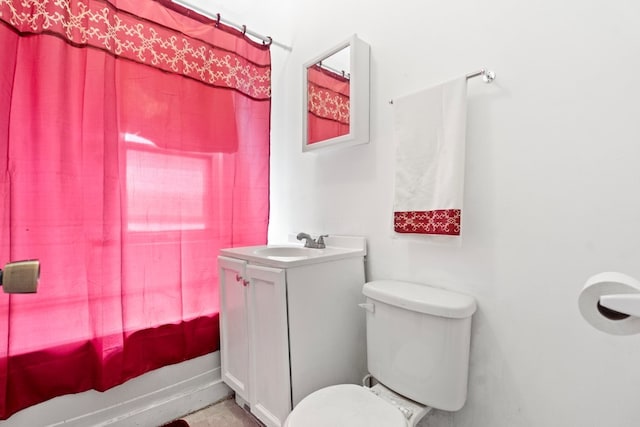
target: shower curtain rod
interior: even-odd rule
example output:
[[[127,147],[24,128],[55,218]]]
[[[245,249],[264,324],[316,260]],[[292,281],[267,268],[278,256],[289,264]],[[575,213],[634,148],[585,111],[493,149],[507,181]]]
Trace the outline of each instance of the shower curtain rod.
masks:
[[[190,4],[183,0],[171,0],[171,2],[178,5],[195,12],[201,15],[224,24],[235,28],[243,32],[243,34],[247,34],[260,40],[266,44],[272,44],[288,51],[292,51],[291,47],[273,40],[270,36],[265,36],[256,32],[247,29],[245,25],[240,25],[222,18],[220,14],[212,14],[197,6]]]
[[[343,78],[350,79],[350,73],[347,72],[343,70],[339,70],[330,66],[323,64],[321,60],[316,64],[320,67],[334,73],[343,77]]]
[[[486,83],[490,83],[494,81],[495,79],[495,74],[493,71],[483,68],[479,70],[478,71],[467,74],[466,77],[467,80],[473,78],[480,76],[482,76],[484,82]],[[389,101],[389,104],[393,104],[393,99]]]

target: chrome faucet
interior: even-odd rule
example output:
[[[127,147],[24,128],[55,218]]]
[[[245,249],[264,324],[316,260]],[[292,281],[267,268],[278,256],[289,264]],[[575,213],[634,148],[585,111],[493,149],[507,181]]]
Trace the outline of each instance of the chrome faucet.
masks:
[[[301,232],[296,236],[297,240],[305,240],[304,247],[309,248],[324,249],[326,246],[324,240],[325,237],[328,237],[328,235],[322,235],[318,236],[317,240],[312,238],[308,233]]]

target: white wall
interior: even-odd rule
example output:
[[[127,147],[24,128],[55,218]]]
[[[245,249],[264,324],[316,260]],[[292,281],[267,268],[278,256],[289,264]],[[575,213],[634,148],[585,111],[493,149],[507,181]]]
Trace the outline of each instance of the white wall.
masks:
[[[465,408],[454,415],[439,413],[429,417],[424,425],[493,427],[604,426],[628,427],[640,425],[638,394],[640,390],[640,337],[610,337],[590,327],[578,314],[577,295],[588,276],[613,269],[640,278],[640,86],[637,82],[640,65],[640,5],[631,1],[602,2],[590,0],[520,2],[436,1],[405,0],[401,2],[325,0],[293,3],[291,42],[294,48],[274,80],[272,138],[271,240],[281,240],[288,232],[359,234],[369,237],[369,279],[394,278],[434,284],[476,295],[480,307],[473,320],[472,353],[469,397]],[[394,152],[389,100],[475,70],[486,65],[498,74],[494,85],[485,85],[479,78],[469,82],[467,155],[462,246],[432,244],[423,239],[392,238],[390,233]],[[301,153],[301,64],[355,32],[372,46],[371,144],[320,154]]]

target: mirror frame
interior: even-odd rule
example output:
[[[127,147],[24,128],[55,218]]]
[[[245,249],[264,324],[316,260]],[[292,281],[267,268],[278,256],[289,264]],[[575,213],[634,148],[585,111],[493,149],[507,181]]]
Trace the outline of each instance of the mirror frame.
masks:
[[[355,34],[346,40],[303,64],[303,89],[302,148],[303,152],[315,150],[327,147],[344,147],[367,143],[369,142],[370,86],[370,46]],[[350,47],[350,75],[349,98],[350,108],[349,133],[344,135],[309,144],[308,139],[308,86],[307,69],[312,66],[347,47]]]

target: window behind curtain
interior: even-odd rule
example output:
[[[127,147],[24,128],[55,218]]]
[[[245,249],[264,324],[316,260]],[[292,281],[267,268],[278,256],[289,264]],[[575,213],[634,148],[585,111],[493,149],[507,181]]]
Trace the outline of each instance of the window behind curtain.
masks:
[[[207,213],[212,211],[213,195],[223,190],[218,188],[213,193],[212,188],[217,187],[213,181],[213,169],[217,166],[219,154],[208,156],[167,151],[127,144],[126,154],[127,229],[128,233],[191,231],[203,230],[212,227]],[[125,141],[141,141],[126,134]]]

